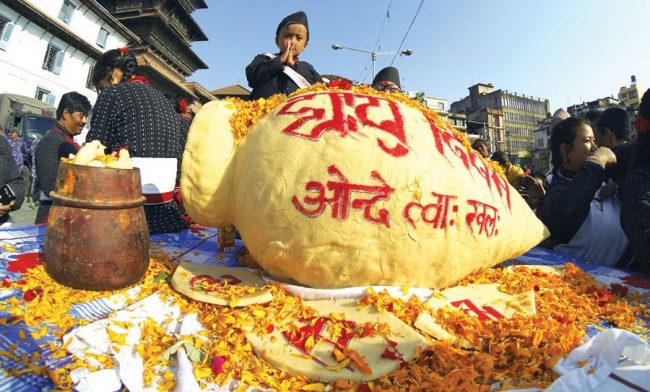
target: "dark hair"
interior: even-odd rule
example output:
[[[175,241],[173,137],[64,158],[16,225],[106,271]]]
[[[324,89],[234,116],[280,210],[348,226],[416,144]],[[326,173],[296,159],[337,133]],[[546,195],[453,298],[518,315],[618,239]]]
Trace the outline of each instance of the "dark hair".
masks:
[[[507,155],[502,151],[495,151],[490,158],[492,160],[497,162],[501,165],[504,166],[508,163],[510,163],[510,161]]]
[[[472,148],[476,150],[481,146],[479,145],[485,145],[487,148],[487,143],[482,139],[478,138],[480,139],[475,140],[472,144]]]
[[[60,101],[56,111],[57,119],[58,120],[62,119],[64,111],[67,109],[70,113],[79,112],[83,113],[85,115],[89,114],[92,106],[86,96],[76,92],[69,92],[64,94],[63,94]]]
[[[588,122],[583,119],[574,117],[570,117],[557,124],[552,130],[550,143],[551,145],[551,162],[553,167],[552,171],[554,175],[561,166],[563,159],[560,146],[563,144],[567,144],[571,145],[575,139],[578,131],[581,126],[591,126]]]
[[[644,166],[650,166],[650,131],[646,131],[642,133],[638,133],[637,138],[636,145],[634,148],[630,164],[630,168],[633,169]],[[650,88],[644,94],[641,100],[639,108],[639,115],[650,121]]]
[[[630,119],[628,113],[624,110],[618,107],[613,107],[605,110],[595,124],[595,131],[601,134],[603,133],[605,129],[609,129],[614,135],[616,139],[623,140],[628,140],[630,136]]]
[[[114,68],[120,68],[123,72],[121,82],[128,80],[134,75],[137,64],[135,57],[131,52],[125,50],[111,49],[101,55],[97,60],[94,66],[92,76],[92,82],[95,87],[101,80],[112,74]]]
[[[603,112],[603,109],[599,108],[595,109],[592,109],[586,112],[584,116],[584,119],[591,124],[595,124],[595,123],[599,118]]]

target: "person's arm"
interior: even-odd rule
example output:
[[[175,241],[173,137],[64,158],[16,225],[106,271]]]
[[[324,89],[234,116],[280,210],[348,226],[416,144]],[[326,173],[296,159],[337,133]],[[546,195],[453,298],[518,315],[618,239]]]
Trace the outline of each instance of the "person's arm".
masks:
[[[257,55],[251,63],[246,68],[246,74],[249,86],[252,88],[257,88],[269,80],[283,72],[283,65],[280,56],[277,56],[272,59],[264,55]]]
[[[187,139],[190,125],[190,122],[178,116],[177,121],[177,127],[179,130],[179,151],[177,155],[177,173],[176,180],[178,184],[180,182],[182,163],[182,159],[184,154],[185,146]]]
[[[11,152],[11,148],[6,138],[0,138],[0,173],[1,177],[0,182],[0,186],[7,184],[10,186],[16,195],[15,204],[0,206],[0,216],[7,214],[11,210],[18,210],[24,201],[24,181],[17,168]]]
[[[300,74],[307,80],[312,84],[319,83],[323,82],[322,78],[318,72],[314,68],[311,64],[301,61],[297,63],[298,65],[297,69]]]
[[[47,196],[49,197],[49,193],[54,189],[56,177],[56,173],[58,169],[58,163],[55,156],[51,153],[58,148],[55,146],[51,146],[52,142],[49,135],[46,135],[38,144],[35,149],[34,156],[34,160],[36,168],[36,173],[40,190]]]
[[[594,196],[607,176],[604,167],[597,163],[588,161],[573,178],[571,182],[565,182],[556,174],[545,198],[545,220],[553,235],[563,242],[568,242],[576,233],[584,221],[589,211]]]
[[[629,243],[634,253],[635,262],[645,274],[650,274],[650,177],[645,176],[638,172],[634,172],[627,176],[623,184],[621,216],[621,225],[629,241]]]

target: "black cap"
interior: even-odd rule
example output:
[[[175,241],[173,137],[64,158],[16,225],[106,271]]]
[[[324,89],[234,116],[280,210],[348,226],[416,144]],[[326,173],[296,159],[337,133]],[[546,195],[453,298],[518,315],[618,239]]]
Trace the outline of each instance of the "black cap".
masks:
[[[398,68],[392,67],[386,67],[379,71],[373,80],[372,84],[374,85],[378,83],[384,81],[394,82],[397,86],[401,88]]]
[[[279,24],[276,30],[276,38],[279,37],[280,32],[284,26],[291,24],[300,24],[304,25],[307,31],[307,41],[309,38],[309,28],[308,23],[307,16],[304,11],[299,11],[284,18]]]
[[[596,124],[596,128],[600,130],[607,128],[616,135],[617,139],[628,139],[630,132],[630,121],[628,113],[624,110],[620,108],[615,107],[604,110],[602,113]]]

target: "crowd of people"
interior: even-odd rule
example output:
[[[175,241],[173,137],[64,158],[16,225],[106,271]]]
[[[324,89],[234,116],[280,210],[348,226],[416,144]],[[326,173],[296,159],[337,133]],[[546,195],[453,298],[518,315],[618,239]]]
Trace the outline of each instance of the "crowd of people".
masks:
[[[545,178],[535,178],[521,168],[511,163],[504,152],[498,151],[490,155],[488,146],[483,139],[474,140],[473,147],[481,156],[497,161],[503,169],[510,184],[517,189],[549,229],[551,236],[543,245],[583,260],[589,260],[605,265],[628,269],[650,274],[650,139],[648,132],[650,121],[650,89],[643,96],[634,126],[637,135],[633,137],[630,118],[626,111],[618,107],[591,111],[583,118],[572,117],[563,109],[557,110],[551,122],[551,174]]]
[[[637,137],[633,141],[627,112],[618,108],[588,112],[584,119],[572,117],[564,110],[558,110],[553,116],[551,141],[552,173],[546,178],[540,178],[512,163],[503,151],[490,152],[488,144],[482,139],[474,140],[473,147],[484,159],[492,159],[501,165],[511,185],[518,190],[551,232],[551,239],[544,244],[579,258],[650,273],[650,105],[650,89],[644,95],[635,125]],[[36,223],[46,223],[51,202],[48,193],[54,189],[60,159],[77,152],[81,146],[74,140],[82,131],[92,110],[88,140],[98,140],[112,152],[126,147],[141,169],[143,184],[154,184],[153,191],[142,190],[146,197],[145,212],[151,234],[180,231],[188,226],[179,204],[178,189],[182,155],[191,117],[183,100],[171,101],[161,93],[148,85],[147,80],[136,74],[135,56],[125,48],[106,51],[97,61],[91,78],[99,93],[94,109],[83,95],[73,92],[63,95],[57,109],[57,122],[35,148],[35,163],[40,192]],[[298,58],[309,45],[309,28],[306,13],[298,12],[285,17],[277,26],[274,39],[279,52],[258,54],[246,68],[246,76],[252,89],[251,99],[266,98],[278,93],[288,94],[324,80],[313,66]],[[0,223],[8,224],[9,211],[19,208],[24,198],[23,180],[19,173],[23,158],[17,135],[10,131],[8,137],[0,138],[0,167],[3,184],[13,189],[14,197],[8,204],[0,203]],[[371,85],[378,91],[401,92],[399,72],[395,67],[387,67],[377,73]]]

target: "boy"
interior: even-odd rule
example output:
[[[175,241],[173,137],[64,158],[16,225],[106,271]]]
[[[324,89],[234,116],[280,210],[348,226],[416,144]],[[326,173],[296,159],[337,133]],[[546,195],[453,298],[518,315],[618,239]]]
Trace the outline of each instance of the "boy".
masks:
[[[251,63],[246,67],[246,73],[249,84],[253,89],[251,93],[251,99],[267,98],[278,93],[289,94],[300,88],[305,88],[314,83],[322,82],[321,77],[309,63],[297,59],[307,46],[309,37],[307,17],[304,12],[299,11],[284,18],[277,27],[275,41],[281,53],[275,54],[268,53],[257,55]]]
[[[616,164],[612,165],[607,168],[610,178],[618,184],[622,183],[629,169],[631,159],[633,150],[636,143],[630,140],[631,136],[630,117],[626,111],[617,107],[612,107],[603,111],[593,127],[596,145],[599,147],[606,147],[611,149],[616,156]]]
[[[382,91],[390,92],[401,91],[399,72],[397,68],[388,66],[379,71],[373,80],[372,86],[375,90]]]

